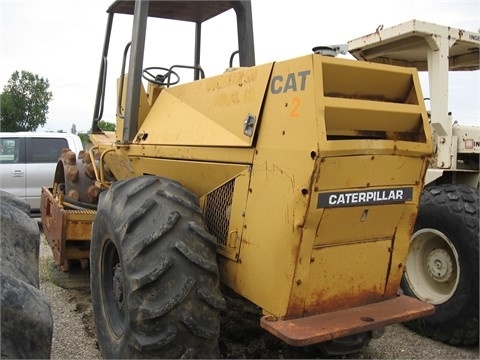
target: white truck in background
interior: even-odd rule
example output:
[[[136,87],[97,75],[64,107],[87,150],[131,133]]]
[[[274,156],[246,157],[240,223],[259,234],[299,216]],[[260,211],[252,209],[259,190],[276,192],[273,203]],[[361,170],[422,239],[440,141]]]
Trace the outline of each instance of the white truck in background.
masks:
[[[428,71],[430,98],[430,109],[429,113],[435,150],[425,181],[425,186],[410,246],[401,287],[405,293],[435,305],[435,314],[407,323],[409,327],[432,338],[454,345],[477,345],[479,336],[479,180],[480,127],[459,125],[460,121],[454,121],[448,107],[449,71],[479,71],[480,33],[414,20],[388,28],[378,27],[374,33],[349,41],[348,50],[357,60],[416,68],[420,71]]]
[[[54,175],[57,165],[58,159],[63,149],[69,149],[78,154],[84,149],[81,140],[78,135],[69,133],[37,132],[0,132],[0,189],[16,196],[24,200],[29,204],[31,213],[40,215],[40,203],[41,189],[45,184],[49,184]]]

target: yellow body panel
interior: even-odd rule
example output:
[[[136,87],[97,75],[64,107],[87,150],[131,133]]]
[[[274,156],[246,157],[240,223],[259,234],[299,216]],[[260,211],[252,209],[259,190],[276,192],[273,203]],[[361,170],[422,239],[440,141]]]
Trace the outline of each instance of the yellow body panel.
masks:
[[[325,209],[319,222],[315,236],[314,248],[350,242],[352,239],[368,241],[371,240],[393,239],[394,234],[400,218],[404,209],[404,205],[390,205],[381,207],[349,207],[330,209]],[[349,219],[349,226],[339,226],[345,219]]]
[[[349,188],[375,187],[384,185],[389,183],[394,184],[414,184],[421,178],[423,169],[423,160],[416,157],[401,156],[381,155],[360,155],[352,157],[333,157],[325,158],[322,164],[323,170],[319,175],[316,185],[318,189],[327,190]],[[350,172],[356,176],[338,176],[339,172],[346,168]]]
[[[239,69],[218,76],[187,84],[169,88],[162,91],[152,107],[151,111],[140,128],[139,133],[148,133],[148,142],[153,144],[220,146],[251,146],[253,137],[245,135],[243,124],[249,114],[258,118],[263,98],[270,74],[272,63],[252,68]],[[157,131],[150,131],[153,127]]]
[[[305,302],[305,307],[303,315],[310,315],[340,310],[381,300],[384,294],[388,271],[391,240],[378,240],[374,241],[347,243],[343,245],[317,248],[312,251],[310,271],[308,279],[308,287],[313,290],[308,292]]]
[[[139,128],[135,140],[130,144],[113,144],[108,135],[92,135],[101,150],[114,149],[104,158],[118,180],[147,173],[176,179],[199,196],[209,231],[217,237],[221,281],[277,318],[296,318],[391,299],[397,292],[416,214],[429,155],[432,151],[429,125],[416,70],[326,57],[313,54],[292,60],[237,70],[215,77],[162,90]],[[252,120],[248,133],[246,119]]]
[[[148,158],[144,159],[135,157],[131,158],[132,166],[137,170],[137,175],[150,174],[151,169],[162,168],[162,176],[179,181],[187,188],[193,191],[199,196],[203,196],[210,192],[213,186],[215,188],[220,186],[232,179],[248,168],[248,165],[242,165],[219,163],[187,161]]]
[[[312,71],[312,56],[306,56],[294,62],[276,63],[272,74],[270,90],[266,98],[257,142],[245,215],[245,223],[240,251],[240,264],[226,264],[231,267],[237,266],[236,277],[230,285],[237,291],[271,313],[282,316],[287,313],[297,261],[302,229],[309,197],[302,194],[302,189],[310,189],[317,156],[312,157],[312,152],[317,153],[319,145],[318,123],[315,117],[315,101],[314,84],[311,77]]]

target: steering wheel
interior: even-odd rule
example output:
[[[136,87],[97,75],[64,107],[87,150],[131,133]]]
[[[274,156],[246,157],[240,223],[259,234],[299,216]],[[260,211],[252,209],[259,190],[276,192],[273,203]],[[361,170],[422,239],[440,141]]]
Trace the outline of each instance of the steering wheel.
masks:
[[[180,79],[179,75],[174,71],[170,69],[162,67],[149,67],[144,69],[143,70],[142,77],[146,80],[152,83],[162,86],[170,86],[179,83]],[[153,70],[164,72],[165,73],[154,74],[150,71]],[[174,81],[170,80],[172,75],[175,77]]]

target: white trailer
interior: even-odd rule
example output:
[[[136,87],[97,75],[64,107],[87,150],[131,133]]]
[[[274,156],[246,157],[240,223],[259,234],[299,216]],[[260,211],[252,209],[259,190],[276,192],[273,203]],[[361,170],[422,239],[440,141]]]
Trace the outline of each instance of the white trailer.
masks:
[[[435,149],[425,181],[425,186],[402,282],[402,290],[408,294],[435,305],[435,314],[407,324],[412,328],[430,337],[455,345],[478,345],[479,330],[479,183],[480,126],[464,126],[453,120],[448,108],[448,84],[450,71],[472,71],[479,70],[480,33],[439,25],[417,20],[412,20],[389,28],[378,27],[375,32],[348,42],[348,50],[357,60],[416,68],[420,71],[428,71],[430,98],[430,118]]]

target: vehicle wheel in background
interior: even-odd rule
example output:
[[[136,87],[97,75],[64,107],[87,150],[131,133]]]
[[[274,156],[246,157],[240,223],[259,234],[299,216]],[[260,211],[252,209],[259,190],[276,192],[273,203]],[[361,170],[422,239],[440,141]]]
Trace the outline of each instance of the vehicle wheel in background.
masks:
[[[435,314],[408,322],[407,326],[420,333],[432,338],[453,345],[478,345],[479,327],[478,319],[479,311],[479,199],[478,189],[463,185],[451,185],[447,184],[424,189],[417,219],[402,280],[401,287],[406,294],[435,305]]]

